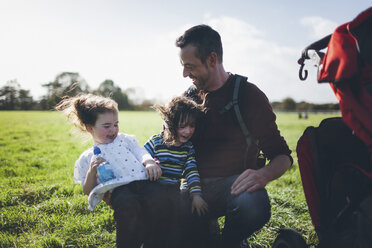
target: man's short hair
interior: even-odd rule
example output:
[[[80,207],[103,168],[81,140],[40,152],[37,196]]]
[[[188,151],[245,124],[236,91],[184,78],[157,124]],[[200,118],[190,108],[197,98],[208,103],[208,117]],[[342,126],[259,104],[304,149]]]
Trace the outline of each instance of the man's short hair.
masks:
[[[185,31],[183,35],[179,37],[176,41],[176,46],[182,49],[183,48],[188,45],[192,45],[196,47],[196,52],[195,56],[200,59],[203,64],[209,55],[213,52],[217,53],[218,63],[222,63],[223,52],[221,38],[218,32],[213,29],[210,26],[202,24],[204,25],[198,25],[191,28]]]

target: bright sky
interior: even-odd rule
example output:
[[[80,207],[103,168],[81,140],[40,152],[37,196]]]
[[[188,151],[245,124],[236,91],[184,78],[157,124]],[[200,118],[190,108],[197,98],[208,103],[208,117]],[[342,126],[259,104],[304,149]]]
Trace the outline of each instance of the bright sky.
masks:
[[[134,87],[141,93],[140,97],[150,99],[166,100],[181,93],[190,85],[191,81],[182,77],[182,69],[179,59],[179,49],[174,46],[176,38],[191,26],[203,23],[211,26],[219,32],[222,38],[224,53],[224,67],[228,71],[246,76],[263,90],[271,101],[280,101],[287,97],[316,103],[337,102],[329,86],[316,84],[316,67],[308,66],[309,78],[304,83],[298,79],[298,68],[297,61],[304,47],[332,32],[338,26],[351,20],[362,11],[371,6],[370,0],[327,0],[297,1],[283,0],[279,1],[269,0],[254,1],[250,0],[132,0],[0,0],[0,88],[9,80],[17,79],[23,89],[29,89],[35,100],[47,93],[41,85],[53,81],[58,74],[66,71],[79,73],[93,89],[106,79],[110,79],[123,89]]]

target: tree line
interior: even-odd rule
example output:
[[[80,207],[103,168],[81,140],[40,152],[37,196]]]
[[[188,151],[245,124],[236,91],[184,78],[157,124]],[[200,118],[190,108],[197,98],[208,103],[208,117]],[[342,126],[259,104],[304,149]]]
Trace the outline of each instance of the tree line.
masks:
[[[337,103],[333,103],[317,104],[305,102],[306,101],[297,102],[293,99],[289,97],[282,100],[284,101],[278,102],[271,102],[271,104],[274,110],[279,111],[286,111],[307,112],[323,112],[321,111],[330,112],[339,111],[339,104]]]
[[[130,95],[136,92],[134,89],[129,89],[123,90],[111,80],[107,79],[100,84],[97,89],[91,90],[84,78],[79,75],[79,73],[71,72],[63,72],[58,74],[54,80],[48,83],[42,85],[47,91],[46,95],[42,96],[40,100],[34,100],[29,90],[22,89],[17,80],[9,80],[0,90],[0,110],[51,110],[64,96],[74,96],[83,93],[91,93],[101,95],[106,97],[110,97],[117,102],[120,110],[149,110],[154,102],[150,100],[146,99],[140,102],[135,102],[135,99],[131,99]],[[329,104],[316,104],[304,102],[296,102],[291,98],[286,98],[280,102],[272,102],[271,104],[274,110],[279,111],[306,111],[310,112],[315,111],[339,111],[339,105],[331,103]]]
[[[63,72],[58,74],[54,80],[41,86],[46,88],[47,93],[40,98],[40,100],[34,100],[29,90],[22,89],[17,80],[9,80],[0,90],[0,110],[52,110],[57,103],[64,97],[69,96],[73,96],[85,93],[91,93],[112,98],[118,103],[119,110],[145,110],[149,109],[153,102],[149,100],[145,100],[139,103],[134,103],[129,97],[130,93],[135,93],[135,89],[131,89],[123,90],[112,81],[114,80],[107,79],[100,84],[97,89],[91,89],[83,77],[80,76],[79,73],[71,72]]]

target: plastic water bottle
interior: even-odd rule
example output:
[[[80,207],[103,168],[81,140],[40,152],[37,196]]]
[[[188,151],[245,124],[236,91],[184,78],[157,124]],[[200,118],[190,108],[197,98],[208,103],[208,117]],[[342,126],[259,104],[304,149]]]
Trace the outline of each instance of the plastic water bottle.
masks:
[[[110,180],[115,179],[115,176],[111,166],[107,161],[103,161],[97,168],[97,176],[100,183],[103,183]],[[93,151],[95,156],[100,157],[102,157],[100,148],[98,146],[94,146],[94,150]]]

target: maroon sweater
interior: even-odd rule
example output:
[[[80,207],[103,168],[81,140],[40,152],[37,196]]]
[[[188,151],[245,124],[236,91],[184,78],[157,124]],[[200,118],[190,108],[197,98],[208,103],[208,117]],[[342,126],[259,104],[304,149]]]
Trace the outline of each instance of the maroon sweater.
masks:
[[[252,144],[247,157],[247,164],[243,165],[246,146],[245,138],[236,119],[235,114],[233,109],[223,114],[218,113],[227,103],[231,101],[235,77],[234,75],[230,75],[226,83],[220,88],[215,91],[207,93],[205,97],[205,105],[207,111],[204,117],[201,121],[201,126],[193,141],[196,152],[196,156],[199,173],[202,178],[215,177],[225,177],[241,173],[248,168],[257,169],[256,163],[256,159],[258,148]],[[239,93],[239,107],[248,129],[253,137],[258,140],[260,147],[269,160],[278,155],[284,154],[290,157],[291,151],[281,135],[275,122],[276,117],[266,96],[258,87],[253,84],[244,82],[241,86]]]

